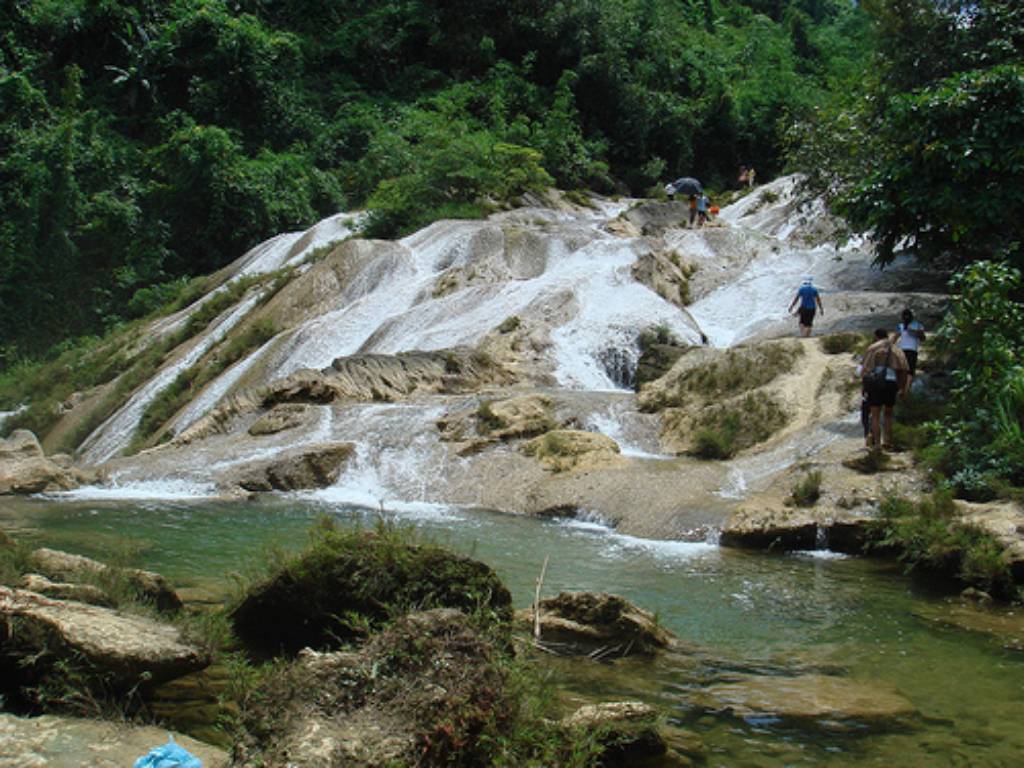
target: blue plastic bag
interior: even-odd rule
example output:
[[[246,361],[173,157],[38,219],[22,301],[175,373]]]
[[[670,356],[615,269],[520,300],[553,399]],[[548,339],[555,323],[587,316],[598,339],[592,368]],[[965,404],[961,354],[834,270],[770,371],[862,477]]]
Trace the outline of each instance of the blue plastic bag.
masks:
[[[169,734],[169,740],[167,744],[153,749],[147,754],[137,759],[132,768],[202,768],[201,761],[183,748],[177,745]]]

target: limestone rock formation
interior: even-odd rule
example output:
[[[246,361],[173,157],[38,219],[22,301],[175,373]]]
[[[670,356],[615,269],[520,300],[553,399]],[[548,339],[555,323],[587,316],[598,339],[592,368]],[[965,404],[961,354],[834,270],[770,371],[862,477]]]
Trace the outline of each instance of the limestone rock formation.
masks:
[[[114,601],[102,590],[94,585],[59,582],[53,582],[40,574],[25,574],[19,585],[23,589],[58,600],[70,600],[105,607],[114,607]]]
[[[654,615],[621,597],[605,593],[577,592],[564,592],[555,597],[540,601],[540,639],[544,644],[556,647],[562,652],[575,655],[590,655],[597,658],[651,654],[670,646],[674,636],[659,625]],[[534,627],[533,608],[517,612],[518,621]]]
[[[51,491],[67,490],[77,487],[88,480],[85,474],[57,463],[46,457],[35,435],[27,430],[15,430],[6,440],[0,440],[0,494],[27,494]]]
[[[124,579],[129,587],[142,599],[153,604],[159,611],[174,611],[182,609],[182,600],[167,580],[161,575],[150,571],[128,568],[116,569],[90,558],[47,548],[38,548],[31,553],[30,560],[32,567],[49,578],[76,583],[102,581],[106,579]]]
[[[543,433],[555,427],[551,398],[536,393],[501,399],[482,399],[475,410],[448,414],[437,422],[442,440],[458,444],[458,452],[462,455],[468,455],[495,443],[508,440],[532,437]]]
[[[345,620],[354,616],[371,625],[382,622],[397,607],[410,606],[492,610],[499,618],[511,616],[511,595],[491,568],[485,564],[433,546],[420,546],[398,542],[376,533],[330,533],[304,553],[290,561],[266,581],[253,587],[231,614],[236,633],[247,647],[264,655],[293,654],[306,647],[318,649],[336,647],[339,642],[359,636],[360,627]]]
[[[268,435],[299,427],[305,424],[309,421],[311,410],[308,405],[297,403],[286,403],[275,407],[262,416],[248,428],[248,433],[253,436]]]
[[[56,661],[70,661],[72,665],[85,664],[89,675],[93,675],[105,685],[125,690],[139,684],[168,680],[208,666],[210,659],[206,653],[184,642],[178,628],[143,617],[119,613],[110,609],[74,602],[55,600],[29,591],[0,587],[0,615],[10,629],[2,652],[9,659],[18,660],[19,669],[51,669]]]
[[[733,681],[710,686],[701,693],[700,704],[706,709],[728,713],[738,718],[771,717],[793,726],[840,730],[846,730],[851,727],[881,729],[913,725],[918,713],[913,704],[896,691],[883,685],[857,681],[835,676],[808,674],[794,677],[766,676],[743,676]]]
[[[165,728],[124,723],[47,715],[28,718],[0,712],[0,766],[16,768],[125,768],[157,746],[167,743],[169,734]],[[173,734],[174,742],[200,759],[204,768],[228,768],[229,756],[222,750],[183,735]]]
[[[568,471],[584,466],[606,465],[616,463],[619,457],[620,448],[613,439],[599,433],[577,430],[559,429],[550,431],[530,441],[523,446],[523,452],[538,459],[548,468],[556,472]]]
[[[284,491],[327,487],[337,480],[345,464],[354,453],[353,443],[342,442],[303,446],[283,452],[276,457],[244,466],[235,477],[221,482],[224,486],[236,485],[251,492]]]

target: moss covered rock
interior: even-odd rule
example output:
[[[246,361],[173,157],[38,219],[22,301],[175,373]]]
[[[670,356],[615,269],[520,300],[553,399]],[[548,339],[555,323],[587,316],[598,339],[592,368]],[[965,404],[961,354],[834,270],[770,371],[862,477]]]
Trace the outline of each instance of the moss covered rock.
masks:
[[[249,649],[261,655],[294,654],[303,648],[326,649],[362,635],[367,628],[381,625],[387,618],[412,608],[450,607],[470,612],[481,610],[499,619],[511,618],[511,594],[488,565],[432,546],[407,543],[400,534],[382,527],[374,532],[345,532],[329,527],[318,532],[311,547],[282,566],[266,580],[252,587],[230,614],[237,635]]]

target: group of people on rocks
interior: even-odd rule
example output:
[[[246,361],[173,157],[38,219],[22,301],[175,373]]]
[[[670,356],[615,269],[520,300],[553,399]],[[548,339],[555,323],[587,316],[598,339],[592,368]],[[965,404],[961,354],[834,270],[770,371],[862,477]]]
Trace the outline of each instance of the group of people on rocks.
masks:
[[[861,398],[862,402],[861,416],[867,448],[893,449],[893,413],[897,397],[906,397],[916,373],[919,349],[926,336],[924,326],[915,319],[911,309],[905,308],[893,333],[881,326],[874,331],[874,339],[865,352],[858,369],[862,384]],[[824,313],[819,291],[810,276],[805,276],[789,307],[790,315],[797,308],[801,337],[810,337],[815,315]]]

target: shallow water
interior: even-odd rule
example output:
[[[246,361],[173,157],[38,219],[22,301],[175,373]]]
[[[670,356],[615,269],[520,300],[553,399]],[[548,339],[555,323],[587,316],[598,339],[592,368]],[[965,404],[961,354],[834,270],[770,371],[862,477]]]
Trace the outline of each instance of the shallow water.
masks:
[[[708,766],[894,765],[909,766],[1017,766],[1024,752],[1024,654],[1008,651],[987,637],[939,627],[914,615],[939,599],[883,563],[818,554],[774,556],[725,550],[709,544],[647,541],[619,535],[597,524],[520,518],[481,511],[408,504],[394,513],[428,539],[490,563],[511,588],[517,606],[528,605],[545,555],[551,555],[543,590],[546,596],[565,588],[616,592],[651,610],[696,653],[671,656],[655,663],[554,663],[553,667],[579,699],[641,697],[663,708],[672,723],[700,733],[708,747]],[[311,521],[324,512],[350,524],[373,525],[378,512],[309,499],[277,499],[262,503],[0,500],[0,528],[33,541],[100,558],[131,555],[137,565],[162,572],[192,596],[224,593],[237,573],[265,546],[302,547]],[[895,688],[922,712],[921,724],[910,730],[876,733],[848,723],[846,729],[791,728],[763,719],[749,721],[710,715],[693,702],[702,687],[740,673],[785,675],[807,670],[838,674]]]

